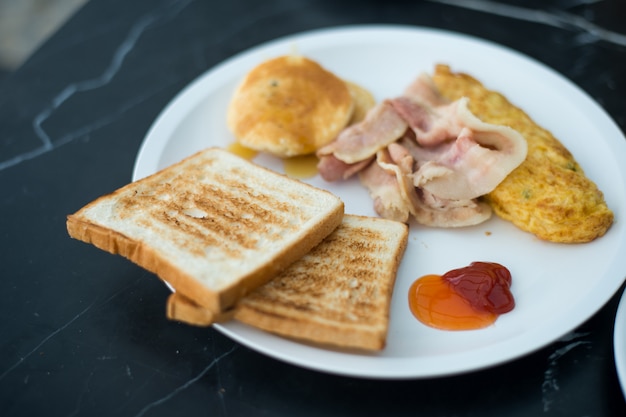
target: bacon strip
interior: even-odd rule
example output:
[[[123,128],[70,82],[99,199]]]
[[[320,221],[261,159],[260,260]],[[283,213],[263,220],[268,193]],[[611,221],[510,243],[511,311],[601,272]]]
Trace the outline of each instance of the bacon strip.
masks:
[[[486,203],[469,200],[451,200],[441,199],[423,190],[413,187],[409,176],[414,162],[409,152],[400,145],[394,143],[386,149],[378,152],[376,161],[368,169],[368,177],[361,176],[361,180],[367,187],[375,202],[374,207],[379,216],[407,222],[410,213],[418,223],[435,227],[463,227],[481,223],[490,218],[492,211]],[[377,173],[378,177],[373,177],[372,172]]]
[[[324,155],[319,158],[318,169],[323,179],[329,182],[348,179],[365,168],[375,158],[373,157],[351,164],[346,163],[338,159],[332,154],[328,155]]]
[[[343,130],[334,141],[318,150],[317,157],[333,154],[337,159],[349,164],[359,162],[373,157],[377,152],[396,140],[406,131],[408,125],[394,109],[389,101],[384,101],[370,110],[363,121],[350,126]]]
[[[527,151],[525,139],[517,132],[507,127],[484,123],[470,112],[467,98],[448,103],[443,99],[429,77],[422,75],[409,85],[402,96],[382,102],[371,110],[363,121],[347,128],[331,143],[318,151],[320,159],[319,170],[323,178],[332,181],[348,178],[358,172],[362,183],[368,188],[378,215],[406,222],[411,214],[420,224],[442,227],[456,227],[477,224],[491,217],[490,207],[477,199],[493,190],[503,179],[525,159]]]
[[[467,99],[463,98],[456,102],[456,117],[462,129],[448,148],[437,157],[431,159],[421,166],[419,170],[413,174],[415,186],[426,189],[431,193],[441,198],[452,199],[474,199],[491,192],[503,179],[525,159],[527,151],[526,141],[518,132],[508,127],[484,123],[473,115],[467,107]]]

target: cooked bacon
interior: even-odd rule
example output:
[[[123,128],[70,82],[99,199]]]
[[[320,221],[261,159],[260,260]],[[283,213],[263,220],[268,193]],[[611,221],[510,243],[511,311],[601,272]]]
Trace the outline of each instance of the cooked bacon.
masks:
[[[516,131],[507,127],[484,123],[472,114],[465,98],[450,103],[443,99],[428,76],[421,75],[407,88],[403,96],[384,101],[371,110],[363,121],[347,128],[331,143],[318,151],[320,159],[319,172],[328,182],[347,178],[358,172],[361,182],[368,188],[378,214],[384,217],[406,222],[411,215],[421,224],[442,227],[457,227],[478,224],[492,216],[489,206],[477,198],[490,192],[514,169],[525,159],[527,150],[524,138]]]
[[[318,171],[324,180],[331,182],[348,179],[349,178],[363,169],[375,158],[371,157],[365,160],[351,164],[346,163],[338,159],[332,154],[320,156],[317,167]]]
[[[419,213],[415,214],[416,219],[419,223],[436,227],[463,227],[477,225],[487,220],[491,217],[492,211],[490,207],[487,203],[477,200],[458,200],[440,199],[424,190],[416,188],[421,200],[424,204]]]
[[[408,179],[414,162],[407,149],[398,144],[391,144],[388,149],[379,151],[375,163],[371,164],[360,176],[361,181],[368,189],[374,201],[374,209],[380,216],[400,221],[407,222],[411,213],[418,223],[435,227],[463,227],[478,224],[488,219],[491,215],[491,209],[487,204],[470,200],[447,200],[438,198],[428,192],[415,188]]]
[[[403,96],[391,100],[392,105],[398,113],[408,124],[415,134],[415,138],[418,144],[425,147],[430,147],[439,145],[453,138],[459,133],[462,128],[456,115],[458,102],[453,102],[448,104],[435,107],[430,107],[413,100],[408,97]]]
[[[415,188],[412,184],[408,175],[412,172],[414,161],[406,149],[401,146],[393,143],[388,149],[382,150],[377,153],[375,164],[371,165],[377,165],[394,177],[398,187],[399,194],[402,204],[394,203],[405,209],[411,214],[415,215],[421,204]]]
[[[458,100],[456,115],[457,119],[463,127],[458,135],[448,148],[437,157],[431,159],[420,167],[418,171],[413,174],[415,186],[425,189],[438,197],[448,199],[474,199],[491,192],[503,179],[525,159],[527,151],[526,141],[518,132],[508,127],[484,123],[473,115],[467,107],[467,99]]]
[[[441,95],[431,77],[424,73],[422,73],[410,84],[406,88],[403,95],[408,97],[416,101],[423,103],[428,106],[433,107],[444,105],[449,103],[449,101]]]
[[[395,172],[383,169],[376,161],[359,173],[360,182],[366,186],[373,201],[374,209],[378,215],[385,218],[402,222],[408,222],[411,211],[409,205],[402,195],[401,190]]]
[[[402,136],[407,128],[407,124],[397,113],[389,101],[384,101],[370,110],[363,121],[352,125],[343,130],[334,141],[317,151],[318,157],[331,154],[343,162],[350,164],[368,159],[374,156],[378,150],[382,149]]]

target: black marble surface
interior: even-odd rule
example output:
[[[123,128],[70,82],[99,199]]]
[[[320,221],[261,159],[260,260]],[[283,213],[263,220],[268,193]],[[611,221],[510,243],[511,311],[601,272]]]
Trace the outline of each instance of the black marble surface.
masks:
[[[491,40],[529,55],[567,77],[593,97],[625,131],[626,54],[626,3],[620,0],[446,1],[236,0],[225,2],[193,0],[91,0],[20,68],[0,81],[0,220],[2,302],[0,306],[0,414],[4,416],[160,416],[183,415],[232,416],[406,416],[625,416],[626,408],[614,365],[613,324],[621,290],[595,315],[566,337],[512,362],[478,372],[424,380],[381,381],[330,375],[289,365],[250,350],[211,329],[199,329],[165,320],[163,307],[168,290],[149,273],[124,260],[67,237],[64,217],[89,201],[128,182],[140,143],[156,116],[175,94],[197,76],[233,54],[274,38],[311,29],[361,23],[395,23],[440,28]]]

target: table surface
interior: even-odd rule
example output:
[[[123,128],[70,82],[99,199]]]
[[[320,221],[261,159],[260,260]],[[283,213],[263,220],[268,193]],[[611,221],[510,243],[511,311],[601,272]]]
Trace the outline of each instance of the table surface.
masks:
[[[308,416],[386,415],[459,416],[625,416],[626,407],[614,364],[613,325],[623,286],[600,311],[569,335],[519,359],[484,370],[439,378],[408,380],[376,380],[333,375],[297,367],[263,355],[233,341],[213,329],[196,328],[165,320],[163,306],[169,291],[153,275],[123,259],[67,237],[64,217],[93,199],[129,182],[138,149],[152,123],[167,103],[191,81],[226,58],[269,40],[308,30],[356,24],[398,24],[437,28],[493,41],[534,58],[578,85],[625,130],[626,64],[626,3],[619,0],[466,1],[462,0],[400,1],[284,0],[219,2],[194,0],[90,0],[21,67],[0,83],[0,163],[3,302],[0,306],[0,407],[2,415],[95,416],[219,415]]]

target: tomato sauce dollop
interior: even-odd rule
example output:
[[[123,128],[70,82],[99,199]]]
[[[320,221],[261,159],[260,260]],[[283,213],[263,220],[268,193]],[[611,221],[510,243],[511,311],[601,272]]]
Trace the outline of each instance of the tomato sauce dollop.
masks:
[[[473,262],[469,266],[452,270],[442,275],[426,275],[416,280],[411,287],[409,294],[409,306],[416,318],[425,324],[439,329],[450,330],[469,330],[487,327],[495,322],[499,315],[511,311],[515,306],[515,301],[510,289],[512,282],[511,274],[507,268],[497,263],[489,262]]]

